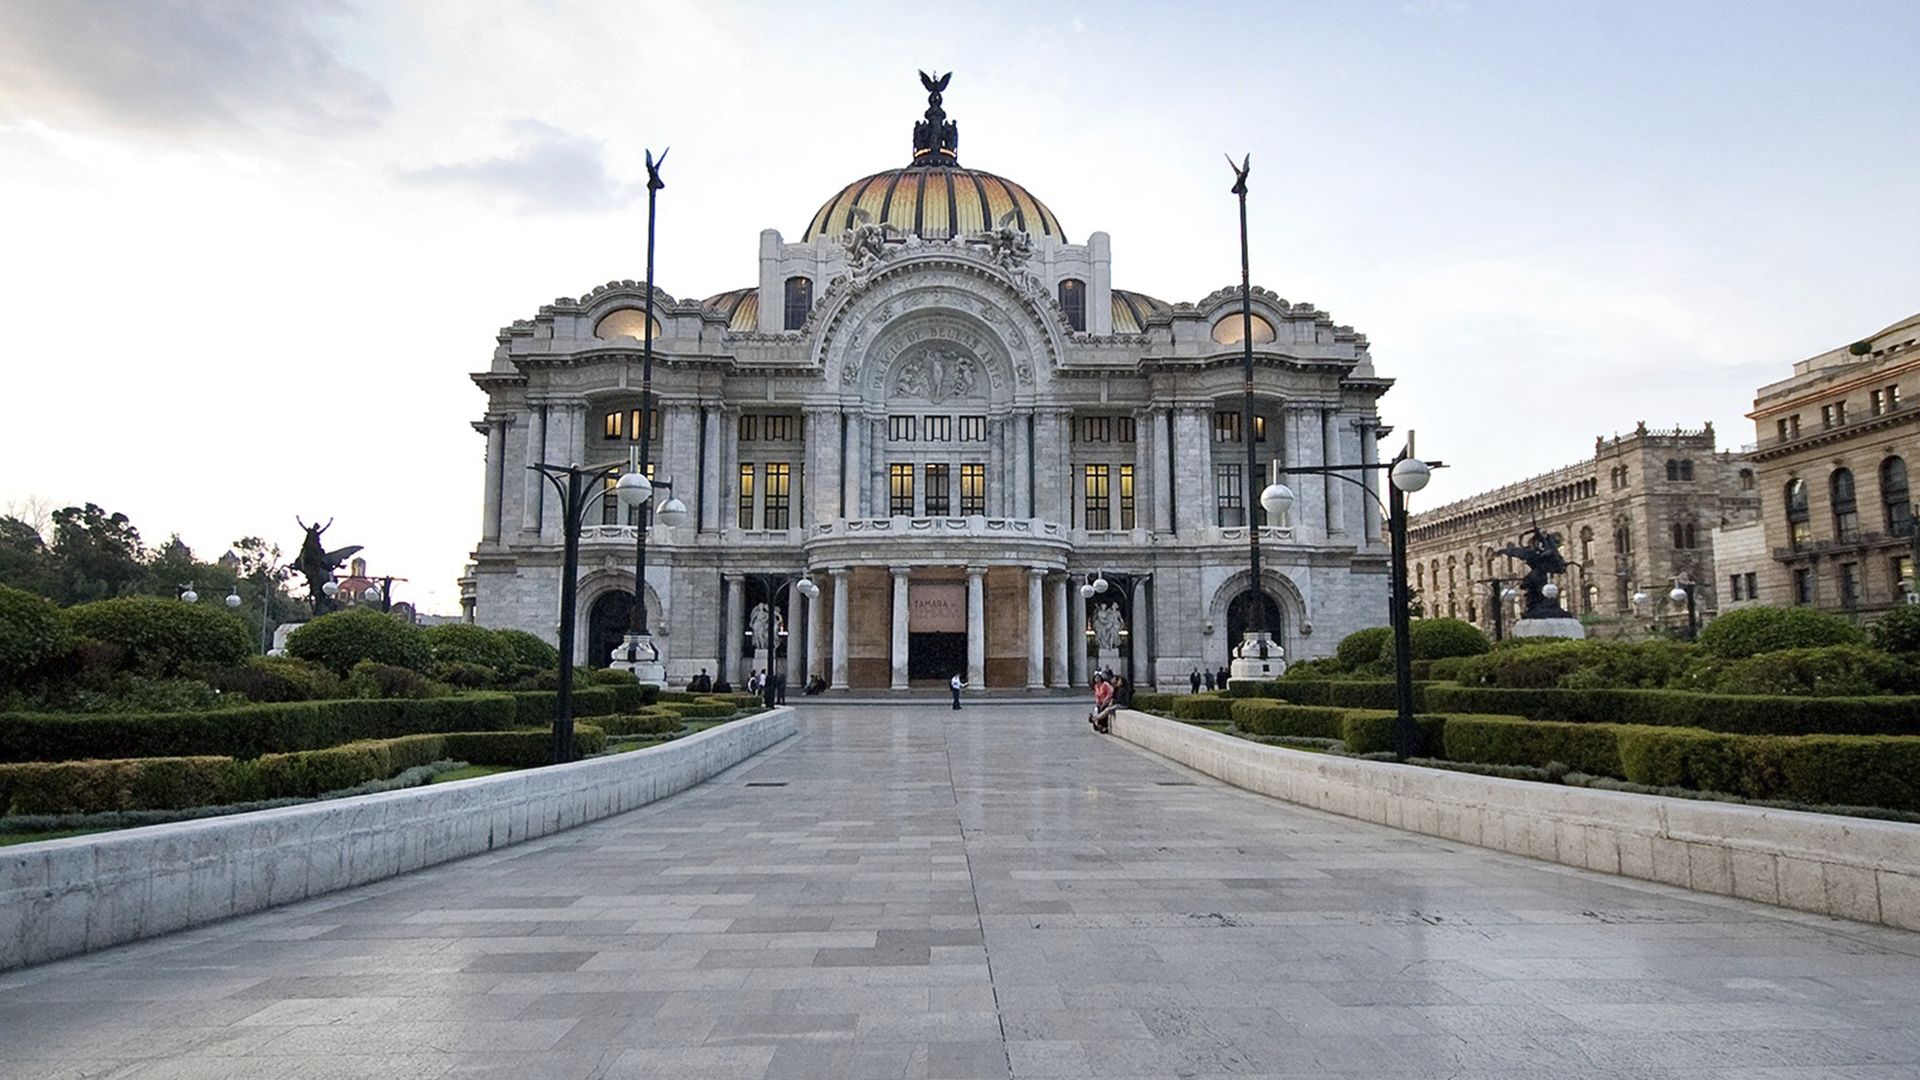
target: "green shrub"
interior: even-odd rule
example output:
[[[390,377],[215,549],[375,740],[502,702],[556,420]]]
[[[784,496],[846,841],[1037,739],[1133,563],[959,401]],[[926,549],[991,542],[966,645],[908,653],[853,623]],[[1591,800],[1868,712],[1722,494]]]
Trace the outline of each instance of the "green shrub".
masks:
[[[1624,778],[1614,725],[1525,720],[1517,717],[1449,714],[1445,722],[1444,753],[1447,760],[1542,767],[1557,761],[1586,774]]]
[[[596,718],[594,726],[599,727],[609,736],[658,735],[671,734],[680,730],[685,722],[681,714],[664,704],[651,707],[639,713],[614,715]]]
[[[1230,704],[1230,715],[1236,726],[1245,731],[1257,735],[1336,739],[1342,739],[1342,720],[1349,710],[1329,707],[1291,705],[1269,699],[1233,700]]]
[[[500,672],[480,664],[460,661],[435,661],[429,671],[433,680],[461,690],[483,689],[493,687],[501,681]]]
[[[1491,644],[1483,632],[1471,624],[1456,618],[1413,619],[1408,630],[1412,662],[1439,660],[1448,657],[1478,655],[1489,651]],[[1383,673],[1390,672],[1393,655],[1392,643],[1390,638],[1383,648],[1380,667]]]
[[[1392,632],[1390,627],[1371,627],[1349,634],[1336,645],[1335,659],[1342,668],[1350,672],[1387,656],[1391,648]]]
[[[255,656],[248,659],[244,664],[218,669],[208,674],[208,682],[224,693],[243,695],[254,703],[321,700],[340,696],[340,679],[323,667],[293,657]]]
[[[1920,810],[1920,738],[1811,736],[1793,739],[1768,740],[1765,748],[1773,754],[1780,778],[1779,798],[1819,805],[1854,805],[1913,811]]]
[[[1731,733],[1797,735],[1814,734],[1887,735],[1920,734],[1920,697],[1819,698],[1749,695],[1720,695],[1674,690],[1596,689],[1524,689],[1431,684],[1424,689],[1424,708],[1437,712],[1500,714],[1546,720],[1591,723],[1626,723],[1698,728]]]
[[[474,764],[532,767],[550,764],[552,760],[552,735],[549,729],[498,732],[460,732],[447,734],[445,743],[447,756]],[[601,753],[606,749],[606,731],[598,726],[575,723],[574,729],[574,752],[576,758]]]
[[[1352,709],[1346,711],[1341,723],[1342,739],[1350,753],[1361,754],[1398,753],[1397,711]],[[1445,718],[1432,716],[1416,715],[1414,719],[1416,730],[1414,757],[1435,757],[1444,737]]]
[[[1232,719],[1231,709],[1235,700],[1216,694],[1203,693],[1174,696],[1171,700],[1171,716],[1176,719],[1191,721],[1226,722]]]
[[[494,630],[498,638],[513,651],[518,665],[545,670],[557,668],[560,655],[555,647],[529,632],[513,629]]]
[[[243,622],[222,608],[161,598],[128,596],[78,605],[66,611],[75,634],[124,647],[130,669],[147,676],[173,677],[191,666],[233,665],[242,661],[251,653],[251,637]]]
[[[343,687],[349,696],[357,698],[425,698],[433,696],[434,688],[424,676],[411,669],[376,662],[372,660],[364,660],[354,665]]]
[[[71,632],[67,618],[50,600],[0,584],[0,685],[13,683],[31,669],[65,653],[70,644]]]
[[[1868,628],[1869,637],[1875,647],[1890,653],[1907,655],[1920,653],[1920,605],[1904,604],[1885,614]]]
[[[59,815],[131,810],[174,809],[230,802],[232,758],[207,756],[202,757],[104,761],[96,760],[0,765],[0,811],[24,815]]]
[[[1664,687],[1681,678],[1698,650],[1690,644],[1662,641],[1635,643],[1556,639],[1506,647],[1473,657],[1438,662],[1448,678],[1464,684],[1527,688],[1562,686],[1593,687]]]
[[[1769,776],[1765,767],[1766,755],[1754,753],[1765,736],[1744,736],[1693,729],[1622,725],[1615,729],[1624,779],[1651,787],[1675,787],[1756,798],[1774,798],[1781,785],[1777,776]]]
[[[1157,715],[1169,715],[1172,701],[1176,695],[1153,692],[1139,692],[1133,696],[1133,708],[1140,711]]]
[[[355,607],[319,616],[295,630],[288,637],[286,650],[289,655],[319,663],[343,677],[360,661],[367,660],[423,672],[431,662],[429,650],[418,629],[387,614],[365,607]]]
[[[1837,645],[1814,648],[1777,650],[1740,659],[1708,660],[1691,671],[1686,681],[1691,689],[1728,694],[1759,694],[1809,696],[1865,696],[1877,694],[1910,694],[1920,690],[1920,670],[1906,660],[1864,645]]]
[[[434,665],[464,664],[482,667],[498,675],[507,673],[517,664],[523,662],[515,645],[504,639],[500,632],[467,623],[451,623],[428,627],[419,632]]]
[[[1697,639],[1701,651],[1711,656],[1738,659],[1772,651],[1867,643],[1867,634],[1852,623],[1833,615],[1807,607],[1749,607],[1734,610],[1718,616],[1701,629]]]

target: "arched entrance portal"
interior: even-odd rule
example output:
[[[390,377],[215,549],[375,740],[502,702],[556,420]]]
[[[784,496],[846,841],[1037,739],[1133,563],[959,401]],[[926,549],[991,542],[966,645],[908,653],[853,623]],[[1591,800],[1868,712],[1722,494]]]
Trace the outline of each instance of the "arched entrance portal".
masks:
[[[600,667],[610,666],[612,653],[623,641],[629,625],[632,609],[632,595],[622,591],[611,591],[596,599],[589,610],[586,660],[587,666]]]
[[[1251,625],[1252,601],[1254,595],[1250,592],[1242,592],[1234,597],[1229,606],[1227,615],[1228,649],[1237,649]],[[1263,605],[1263,627],[1274,642],[1279,643],[1286,640],[1279,606],[1270,595],[1261,594],[1260,599]]]

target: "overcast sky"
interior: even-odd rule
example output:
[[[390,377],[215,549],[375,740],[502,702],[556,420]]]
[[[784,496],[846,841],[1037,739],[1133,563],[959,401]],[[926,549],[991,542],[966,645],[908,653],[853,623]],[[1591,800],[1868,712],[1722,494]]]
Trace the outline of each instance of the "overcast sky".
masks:
[[[0,305],[7,408],[0,424],[0,503],[92,501],[130,516],[151,544],[177,531],[207,559],[248,533],[297,548],[296,517],[333,521],[329,544],[362,544],[373,569],[410,579],[398,597],[456,612],[456,579],[480,531],[484,398],[467,377],[487,366],[498,328],[612,279],[644,277],[644,149],[673,147],[660,200],[657,280],[677,298],[753,285],[760,229],[797,239],[818,206],[850,180],[904,163],[925,96],[915,71],[955,71],[945,107],[961,128],[960,161],[1019,181],[1054,210],[1071,240],[1111,233],[1115,284],[1176,302],[1238,284],[1237,215],[1225,153],[1250,153],[1253,281],[1366,333],[1379,373],[1398,380],[1381,413],[1450,466],[1414,504],[1430,507],[1591,456],[1596,435],[1712,421],[1723,448],[1751,443],[1753,392],[1807,356],[1859,339],[1920,309],[1920,109],[1920,3],[1885,2],[1348,0],[1247,3],[781,3],[740,0],[0,0]]]

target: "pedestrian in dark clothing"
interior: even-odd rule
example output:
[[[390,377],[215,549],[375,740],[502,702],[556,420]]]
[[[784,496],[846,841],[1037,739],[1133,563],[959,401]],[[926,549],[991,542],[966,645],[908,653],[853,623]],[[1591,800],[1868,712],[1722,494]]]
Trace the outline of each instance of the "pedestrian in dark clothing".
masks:
[[[1215,686],[1214,672],[1209,668],[1203,675],[1205,688],[1209,691],[1214,690]]]
[[[1227,685],[1229,681],[1229,668],[1223,664],[1218,670],[1216,678],[1217,688],[1223,691],[1227,689]]]
[[[1190,675],[1190,689],[1192,693],[1199,693],[1202,683],[1202,678],[1199,669],[1195,666]]]

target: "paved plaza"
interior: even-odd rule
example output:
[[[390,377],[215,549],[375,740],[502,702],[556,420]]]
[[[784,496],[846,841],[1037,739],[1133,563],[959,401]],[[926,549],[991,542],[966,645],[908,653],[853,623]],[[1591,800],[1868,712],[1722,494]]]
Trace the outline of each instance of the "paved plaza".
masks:
[[[1307,811],[1236,790],[1089,731],[1079,704],[809,704],[801,708],[800,735],[693,791],[577,831],[228,923],[0,976],[0,1076],[12,1080],[271,1080],[939,1078],[1699,1078],[1703,1080],[1906,1080],[1920,1074],[1920,935],[1805,915],[1502,855]]]

